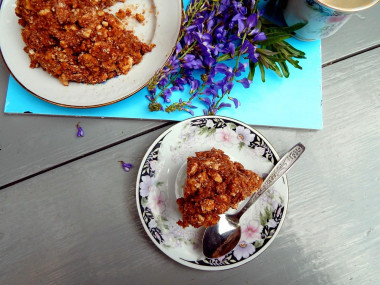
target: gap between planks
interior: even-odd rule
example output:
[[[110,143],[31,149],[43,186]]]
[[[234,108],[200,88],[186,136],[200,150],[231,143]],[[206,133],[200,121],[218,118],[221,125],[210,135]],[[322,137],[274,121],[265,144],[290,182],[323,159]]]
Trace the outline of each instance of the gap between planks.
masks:
[[[358,55],[362,54],[366,52],[368,52],[377,48],[380,48],[380,44],[376,44],[376,45],[363,49],[353,53],[347,55],[330,61],[326,63],[322,64],[322,68],[326,67],[331,65],[345,60]]]
[[[166,122],[161,125],[152,128],[136,134],[127,138],[122,139],[113,143],[107,145],[91,151],[76,157],[68,160],[49,167],[27,176],[23,177],[11,182],[4,185],[0,186],[0,190],[2,190],[6,188],[34,177],[47,172],[68,164],[97,153],[113,147],[134,139],[165,127],[169,126],[174,123],[172,122]]]
[[[7,184],[0,186],[0,190],[7,188],[16,184],[37,176],[60,167],[89,156],[118,145],[134,139],[138,137],[142,136],[151,132],[165,127],[174,123],[172,122],[166,122],[164,124],[134,135],[130,137],[120,140],[102,147],[81,155],[79,156],[44,169],[37,172],[21,178]],[[361,50],[322,64],[322,68],[326,67],[345,60],[350,58],[378,48],[380,48],[380,43],[375,45]]]

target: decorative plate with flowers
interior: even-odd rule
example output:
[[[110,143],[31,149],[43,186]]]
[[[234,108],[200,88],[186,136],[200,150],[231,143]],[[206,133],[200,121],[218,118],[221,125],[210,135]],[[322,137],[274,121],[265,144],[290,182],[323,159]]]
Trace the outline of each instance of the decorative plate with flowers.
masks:
[[[186,266],[203,270],[223,270],[239,266],[253,259],[266,249],[276,236],[283,222],[287,208],[288,196],[288,188],[287,181],[285,176],[281,179],[258,200],[246,213],[241,219],[242,235],[240,242],[231,252],[220,258],[214,259],[206,258],[202,252],[202,236],[205,229],[189,227],[184,229],[177,224],[181,217],[176,200],[183,195],[183,187],[186,177],[186,165],[187,157],[194,156],[195,152],[209,150],[213,147],[221,149],[234,161],[242,163],[246,169],[250,169],[264,178],[277,162],[279,157],[273,148],[263,136],[251,127],[234,119],[218,116],[201,116],[180,122],[164,132],[151,146],[143,159],[139,170],[136,187],[136,199],[139,215],[145,230],[156,246],[172,259]],[[243,200],[240,206],[245,205]]]

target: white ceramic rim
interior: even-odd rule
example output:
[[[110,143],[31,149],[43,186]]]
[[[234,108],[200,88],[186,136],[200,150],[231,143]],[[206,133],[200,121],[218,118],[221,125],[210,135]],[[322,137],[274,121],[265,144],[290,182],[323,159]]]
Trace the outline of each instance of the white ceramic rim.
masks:
[[[140,207],[139,194],[139,188],[140,174],[142,170],[144,163],[152,150],[157,143],[170,132],[179,125],[190,121],[195,120],[202,118],[207,119],[212,119],[217,118],[224,119],[235,122],[249,129],[259,136],[271,150],[276,159],[279,160],[279,156],[275,149],[263,135],[255,129],[248,125],[242,122],[228,117],[220,116],[197,116],[177,123],[162,133],[151,145],[146,152],[141,162],[138,172],[136,183],[136,204],[141,222],[143,226],[145,231],[149,237],[158,248],[166,255],[173,260],[181,264],[191,268],[207,271],[218,271],[231,269],[242,265],[256,258],[265,251],[277,236],[281,229],[285,219],[287,211],[289,199],[289,188],[286,174],[283,176],[284,182],[286,186],[287,190],[287,200],[284,204],[284,209],[281,220],[278,225],[277,229],[270,240],[256,253],[246,259],[245,259],[234,264],[222,266],[204,266],[191,263],[171,255],[169,252],[164,250],[163,246],[158,243],[153,237],[143,219],[142,214]]]

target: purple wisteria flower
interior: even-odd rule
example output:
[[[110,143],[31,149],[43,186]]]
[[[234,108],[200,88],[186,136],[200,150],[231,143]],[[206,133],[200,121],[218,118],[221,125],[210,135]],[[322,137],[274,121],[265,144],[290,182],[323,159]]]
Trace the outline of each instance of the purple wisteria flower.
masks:
[[[81,128],[79,121],[76,125],[77,131],[76,136],[79,137],[84,137],[84,131],[82,127]]]
[[[162,110],[162,105],[156,101],[161,99],[164,104],[169,104],[164,110],[168,112],[177,111],[184,111],[194,115],[192,99],[196,98],[205,104],[204,114],[214,114],[223,108],[228,108],[233,105],[224,101],[230,99],[236,109],[241,105],[239,99],[229,95],[236,81],[248,89],[252,81],[247,78],[246,68],[249,62],[242,63],[242,59],[256,63],[260,55],[257,51],[255,42],[265,40],[267,36],[258,29],[260,14],[256,7],[254,0],[225,0],[215,1],[191,0],[184,17],[180,37],[173,54],[167,64],[148,86],[150,94],[145,97],[150,101],[150,111]],[[173,103],[174,93],[178,91],[184,91],[187,85],[190,89],[188,99],[181,99]]]
[[[129,163],[125,163],[124,161],[118,161],[120,162],[122,167],[125,172],[129,172],[130,170],[133,166],[133,165]]]

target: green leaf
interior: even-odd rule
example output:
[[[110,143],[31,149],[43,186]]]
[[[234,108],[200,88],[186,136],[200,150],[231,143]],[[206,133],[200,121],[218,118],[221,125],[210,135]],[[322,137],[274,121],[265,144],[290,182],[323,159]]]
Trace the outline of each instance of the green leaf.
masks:
[[[306,25],[306,23],[298,23],[296,24],[291,26],[285,27],[273,26],[265,29],[264,31],[267,35],[267,33],[272,33],[279,32],[286,33],[290,34],[299,29],[300,29]]]
[[[208,128],[207,127],[204,127],[200,128],[200,129],[198,133],[200,135],[202,135],[208,132]]]
[[[302,51],[297,49],[290,44],[285,41],[277,43],[277,45],[286,49],[293,55],[293,57],[301,58],[305,58],[305,52]]]
[[[263,65],[261,61],[258,62],[258,63],[260,70],[261,74],[261,78],[262,82],[265,82],[265,70]]]
[[[267,222],[265,215],[264,216],[261,212],[260,214],[260,218],[259,216],[260,220],[260,224],[263,226],[265,226]]]
[[[262,20],[261,19],[263,18],[259,17],[258,22],[256,26],[256,27],[260,32],[262,28]],[[257,0],[256,2],[258,2]]]
[[[266,38],[268,39],[261,42],[259,43],[262,45],[268,45],[283,41],[293,36],[290,34],[280,34],[275,36],[274,36],[270,38]]]
[[[268,220],[271,219],[273,212],[268,206],[265,208],[265,213]]]
[[[289,72],[286,62],[280,62],[278,63],[285,78],[288,78],[289,76]]]
[[[229,54],[226,54],[222,55],[217,58],[217,62],[220,62],[232,59],[231,55]]]
[[[256,249],[261,247],[263,245],[263,241],[262,240],[259,240],[255,241],[254,245]]]
[[[237,48],[235,51],[234,56],[233,54],[233,58],[230,54],[224,54],[222,55],[217,58],[217,62],[221,62],[223,61],[230,60],[238,56],[240,52],[240,48]]]
[[[263,68],[264,66],[267,70],[269,67],[269,66],[266,60],[265,61],[265,56],[260,56],[259,59],[258,63],[263,65]]]
[[[261,54],[268,55],[266,56],[276,55],[280,53],[278,52],[274,52],[270,50],[266,49],[257,48],[256,51]]]
[[[275,70],[275,72],[279,77],[283,77],[283,75],[280,69],[277,65],[274,66],[276,67],[272,69],[274,72]]]
[[[256,66],[259,64],[252,62],[250,59],[249,61],[249,69],[248,80],[251,80],[252,81],[254,77]]]
[[[231,123],[227,123],[227,124],[231,129],[235,130],[237,126],[235,125],[237,124]]]

